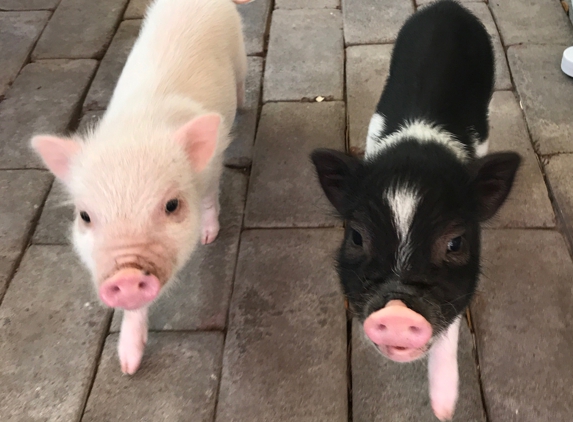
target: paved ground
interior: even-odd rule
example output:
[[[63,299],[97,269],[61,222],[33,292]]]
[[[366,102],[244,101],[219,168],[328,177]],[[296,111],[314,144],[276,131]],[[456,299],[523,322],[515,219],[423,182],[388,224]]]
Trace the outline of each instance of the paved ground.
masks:
[[[411,0],[319,0],[258,0],[239,9],[244,17],[249,62],[248,109],[237,117],[237,139],[228,152],[223,187],[222,233],[215,244],[201,249],[184,271],[183,280],[152,312],[150,341],[141,370],[132,378],[121,376],[115,352],[119,316],[99,306],[87,276],[70,249],[65,233],[72,212],[62,204],[62,191],[27,148],[31,133],[72,129],[101,115],[138,30],[147,0],[0,0],[0,418],[2,422],[69,421],[366,422],[434,421],[428,401],[425,362],[402,366],[381,359],[363,344],[356,325],[347,321],[332,263],[332,254],[341,236],[340,224],[333,219],[314,179],[307,155],[314,147],[325,146],[359,152],[364,146],[367,124],[386,77],[393,42],[400,25],[416,8]],[[498,77],[491,107],[492,149],[515,149],[525,157],[516,187],[504,209],[484,233],[484,275],[471,311],[471,324],[463,324],[461,339],[461,394],[456,421],[570,422],[573,417],[573,265],[569,254],[573,231],[573,113],[573,82],[559,71],[562,50],[573,43],[573,27],[558,0],[491,0],[466,3],[483,21],[495,40]]]

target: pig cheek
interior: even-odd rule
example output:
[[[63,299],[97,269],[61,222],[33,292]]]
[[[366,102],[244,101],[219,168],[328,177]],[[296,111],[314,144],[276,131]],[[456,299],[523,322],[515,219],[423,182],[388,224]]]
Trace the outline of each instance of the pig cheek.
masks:
[[[172,218],[168,217],[167,224],[165,224],[165,231],[162,237],[167,256],[173,257],[172,262],[174,267],[171,274],[174,275],[181,270],[196,247],[200,236],[200,220],[198,211],[187,208],[180,213]]]
[[[94,280],[96,276],[96,264],[93,256],[95,239],[92,230],[87,229],[84,225],[76,220],[74,224],[72,234],[74,247],[81,260],[91,273]]]

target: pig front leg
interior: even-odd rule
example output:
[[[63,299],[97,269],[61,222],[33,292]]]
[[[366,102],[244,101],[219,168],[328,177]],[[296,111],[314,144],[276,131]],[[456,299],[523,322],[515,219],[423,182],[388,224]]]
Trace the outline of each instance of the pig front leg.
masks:
[[[148,324],[147,319],[149,310],[145,307],[132,311],[124,311],[122,323],[120,331],[118,346],[118,352],[122,373],[131,375],[134,374],[139,368],[147,341],[148,331]]]
[[[432,408],[436,417],[441,421],[451,420],[453,417],[458,396],[458,383],[459,377],[458,370],[457,355],[459,331],[461,317],[458,317],[432,347],[429,353],[429,360],[428,364],[429,376],[429,392]]]
[[[208,194],[202,201],[202,229],[201,242],[205,245],[214,241],[218,235],[220,227],[219,222],[219,215],[220,207],[218,195],[218,190],[213,193]]]

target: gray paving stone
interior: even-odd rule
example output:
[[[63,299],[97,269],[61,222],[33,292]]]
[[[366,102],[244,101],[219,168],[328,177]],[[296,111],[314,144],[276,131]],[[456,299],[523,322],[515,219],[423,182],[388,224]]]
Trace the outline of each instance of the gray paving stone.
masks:
[[[248,71],[246,81],[246,100],[245,105],[242,109],[238,110],[233,130],[234,140],[225,152],[225,157],[224,164],[230,167],[243,168],[250,167],[252,161],[253,147],[257,125],[261,92],[263,59],[259,57],[248,57]]]
[[[141,24],[141,20],[130,20],[121,23],[99,67],[86,98],[84,104],[84,109],[93,110],[101,110],[107,107],[124,66],[128,56],[137,38]]]
[[[271,0],[256,0],[250,3],[236,6],[242,18],[243,24],[243,30],[245,46],[247,55],[262,55],[265,48],[265,37],[267,33],[269,19],[272,11],[272,4]]]
[[[509,150],[517,151],[521,156],[523,160],[510,195],[496,217],[487,224],[488,227],[555,227],[555,220],[553,210],[537,157],[533,151],[521,110],[513,92],[507,91],[494,92],[490,107],[490,152]]]
[[[423,6],[424,6],[433,2],[437,0],[415,0],[415,2],[418,7]],[[479,3],[484,2],[484,0],[455,0],[461,3]]]
[[[573,168],[573,155],[569,154],[563,154],[551,157],[545,167],[545,171],[549,185],[556,203],[557,212],[570,239],[573,239],[573,188],[571,171]]]
[[[343,100],[344,51],[341,14],[339,10],[300,9],[298,10],[277,10],[273,13],[264,79],[263,98],[264,102],[309,99],[321,96],[331,100]]]
[[[33,244],[43,244],[64,245],[70,243],[69,237],[70,227],[74,217],[74,205],[68,204],[69,198],[62,183],[55,181],[48,196],[32,240]]]
[[[61,0],[0,0],[0,10],[54,10],[60,1]]]
[[[344,150],[345,127],[344,104],[340,102],[325,102],[323,103],[271,103],[263,106],[255,147],[244,223],[246,227],[307,227],[338,226],[342,224],[333,217],[333,211],[321,189],[309,156],[313,149],[323,147]]]
[[[50,16],[50,12],[33,11],[35,12],[0,12],[0,50],[2,53],[0,56],[0,98],[14,80],[27,59],[33,47],[36,40],[44,27]]]
[[[558,232],[543,230],[494,230],[485,232],[483,246],[484,275],[481,280],[480,293],[476,298],[472,307],[472,320],[477,337],[481,376],[484,395],[490,421],[551,422],[569,422],[573,413],[573,403],[571,399],[571,386],[573,382],[573,361],[570,356],[573,345],[573,337],[571,329],[573,325],[571,281],[573,277],[573,266],[565,242]]]
[[[438,421],[433,413],[429,398],[427,359],[406,364],[395,363],[383,357],[364,336],[362,325],[354,319],[352,329],[352,392],[353,416],[354,420],[364,422],[433,422]],[[460,388],[458,401],[453,421],[466,422],[485,422],[486,418],[483,410],[478,375],[474,357],[473,339],[465,319],[461,323],[458,356]]]
[[[81,415],[109,320],[109,312],[97,304],[91,283],[69,248],[62,246],[30,246],[17,273],[8,290],[0,309],[0,370],[2,381],[0,385],[0,412],[3,422],[42,421],[78,421]]]
[[[496,75],[495,86],[495,90],[508,90],[512,88],[512,84],[504,49],[495,23],[488,6],[485,3],[481,2],[470,2],[463,5],[482,21],[487,31],[492,38],[495,56],[495,71]]]
[[[560,68],[562,53],[569,45],[557,46],[547,45],[541,46],[529,45],[509,47],[508,52],[508,57],[514,80],[524,111],[535,149],[542,154],[551,154],[561,152],[573,152],[573,119],[571,119],[571,98],[573,98],[573,80],[565,75]]]
[[[414,6],[412,1],[378,0],[342,0],[342,6],[344,22],[344,36],[346,45],[385,43],[389,43],[394,42],[399,31],[405,21],[414,11]]]
[[[50,187],[53,177],[47,172],[38,170],[14,171],[0,171],[0,221],[0,302],[4,294],[8,280],[14,269],[14,265],[23,252],[33,223]]]
[[[216,418],[217,422],[251,422],[268,421],[297,422],[301,421],[328,422],[347,422],[346,335],[346,321],[343,301],[333,263],[334,250],[341,238],[342,230],[256,230],[243,232],[230,317],[230,324],[225,346],[222,377]]]
[[[83,60],[69,61],[55,60],[28,64],[20,74],[6,95],[5,100],[0,103],[0,168],[7,168],[42,167],[41,161],[32,151],[29,144],[32,136],[38,133],[60,133],[65,131],[79,111],[83,94],[86,90],[96,66],[97,62],[92,60]]]
[[[570,45],[573,41],[573,30],[559,1],[547,0],[492,0],[488,3],[498,24],[502,39],[506,47],[517,44],[563,44]],[[554,59],[560,61],[556,64],[558,68],[561,58],[561,54]]]
[[[124,19],[143,19],[148,6],[151,4],[152,0],[130,0],[127,8],[124,14]]]
[[[348,123],[350,152],[354,154],[362,154],[365,149],[369,123],[380,97],[388,75],[393,45],[368,45],[364,46],[355,46],[346,48],[346,78],[348,113]]]
[[[221,205],[222,209],[220,221],[221,229],[219,236],[213,244],[206,246],[200,245],[189,262],[180,274],[178,283],[159,299],[150,312],[149,329],[154,330],[221,330],[225,328],[231,293],[238,249],[247,184],[247,176],[240,171],[225,169],[222,182]],[[122,316],[122,312],[115,312],[111,328],[112,331],[119,331]]]
[[[40,38],[32,54],[34,60],[42,59],[67,58],[73,59],[84,58],[93,58],[100,59],[112,38],[117,25],[123,14],[128,0],[62,0]]]
[[[136,374],[130,377],[123,376],[120,370],[117,355],[117,335],[110,335],[106,342],[98,372],[82,421],[87,422],[117,421],[130,422],[174,421],[211,422],[215,411],[217,387],[220,372],[223,341],[223,333],[151,333],[149,339],[142,365]]]
[[[76,132],[83,133],[87,130],[92,127],[99,122],[103,116],[106,110],[98,110],[94,111],[87,111],[81,119]]]
[[[275,0],[275,9],[321,9],[325,8],[338,9],[340,8],[340,0]]]

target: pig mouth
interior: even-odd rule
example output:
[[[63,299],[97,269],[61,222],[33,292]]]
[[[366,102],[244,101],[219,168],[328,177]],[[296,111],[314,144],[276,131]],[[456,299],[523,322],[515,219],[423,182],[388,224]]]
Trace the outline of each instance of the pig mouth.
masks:
[[[418,348],[412,348],[399,346],[383,345],[378,345],[372,342],[372,343],[376,348],[384,357],[389,359],[395,362],[404,363],[411,362],[423,358],[427,353],[430,347],[430,343],[429,343],[422,347]]]

